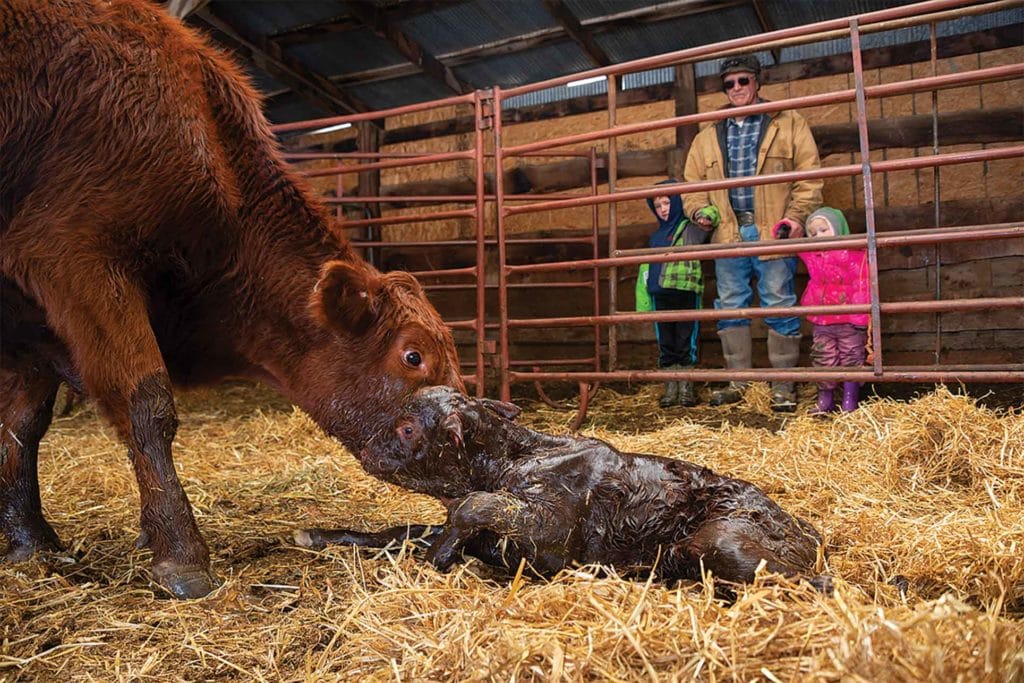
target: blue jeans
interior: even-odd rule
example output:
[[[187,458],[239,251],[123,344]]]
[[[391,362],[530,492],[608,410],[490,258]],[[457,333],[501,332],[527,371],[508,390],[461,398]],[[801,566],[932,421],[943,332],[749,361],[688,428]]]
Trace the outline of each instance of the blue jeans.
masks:
[[[756,256],[719,259],[714,260],[718,295],[714,303],[715,309],[730,309],[750,307],[753,297],[752,277],[756,276],[758,293],[761,307],[795,306],[797,299],[794,289],[794,277],[797,265],[797,257],[793,256],[767,260],[763,260]],[[800,319],[794,316],[786,317],[769,317],[765,319],[768,326],[779,334],[786,336],[797,335],[800,330]],[[755,225],[740,226],[740,237],[745,242],[759,241],[758,229]],[[750,325],[750,319],[722,319],[717,322],[717,328],[721,330],[731,327]]]

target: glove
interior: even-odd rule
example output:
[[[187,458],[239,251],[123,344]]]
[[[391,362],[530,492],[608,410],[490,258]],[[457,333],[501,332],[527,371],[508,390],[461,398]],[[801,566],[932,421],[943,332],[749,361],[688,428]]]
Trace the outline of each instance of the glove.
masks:
[[[721,214],[717,207],[713,205],[708,205],[696,211],[693,215],[693,221],[706,230],[708,226],[702,221],[708,221],[711,229],[717,228],[721,219]]]
[[[783,218],[774,225],[773,230],[773,234],[776,239],[785,239],[791,237],[798,237],[802,236],[802,226],[794,220],[787,218]]]

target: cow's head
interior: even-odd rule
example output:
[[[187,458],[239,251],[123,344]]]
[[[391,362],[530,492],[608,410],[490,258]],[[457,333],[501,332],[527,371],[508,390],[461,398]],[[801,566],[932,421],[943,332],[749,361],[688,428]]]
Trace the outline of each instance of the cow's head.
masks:
[[[512,404],[488,399],[472,399],[447,387],[440,386],[422,389],[405,405],[396,419],[370,441],[357,455],[366,472],[398,485],[445,500],[462,497],[479,487],[494,469],[500,469],[499,454],[501,449],[494,447],[493,441],[504,438],[504,425],[519,414],[519,409]]]
[[[389,420],[418,388],[430,385],[447,385],[464,392],[457,355],[452,335],[414,277],[404,272],[381,273],[364,262],[331,261],[323,267],[311,301],[311,309],[315,320],[327,330],[327,342],[317,355],[315,366],[307,372],[319,374],[309,380],[326,389],[319,400],[328,404],[312,407],[311,411],[325,429],[351,449],[358,449]]]

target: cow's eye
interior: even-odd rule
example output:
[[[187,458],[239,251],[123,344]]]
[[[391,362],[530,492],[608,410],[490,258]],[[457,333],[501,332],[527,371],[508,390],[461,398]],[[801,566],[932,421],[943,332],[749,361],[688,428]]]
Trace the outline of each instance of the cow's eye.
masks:
[[[411,367],[418,367],[422,364],[422,359],[420,353],[416,351],[409,351],[404,354],[404,359],[407,365]]]

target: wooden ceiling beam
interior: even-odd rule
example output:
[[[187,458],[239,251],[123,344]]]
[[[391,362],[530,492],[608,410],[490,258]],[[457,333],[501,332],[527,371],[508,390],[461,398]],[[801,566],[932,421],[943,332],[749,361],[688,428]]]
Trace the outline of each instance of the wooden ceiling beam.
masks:
[[[751,4],[763,33],[769,33],[775,30],[774,24],[769,17],[765,8],[762,0],[750,0]],[[776,64],[781,63],[781,48],[776,47],[770,51]]]
[[[601,67],[611,65],[612,61],[596,41],[590,31],[582,26],[579,20],[565,4],[563,0],[542,0],[545,8],[560,25],[567,34],[578,44],[597,66]]]
[[[352,16],[360,23],[391,44],[408,60],[430,78],[442,84],[457,94],[469,93],[474,89],[472,85],[461,81],[450,68],[410,37],[394,22],[389,17],[388,13],[380,10],[374,5],[367,3],[353,2],[348,5]]]
[[[369,112],[371,108],[358,99],[344,92],[327,78],[308,69],[303,64],[276,45],[241,30],[216,11],[216,5],[209,5],[196,11],[193,15],[218,31],[243,58],[281,81],[301,97],[330,113],[340,114]]]
[[[691,0],[678,0],[611,15],[593,17],[579,22],[580,26],[591,35],[640,23],[662,21],[749,3],[751,0],[701,0],[695,3]],[[533,32],[436,55],[437,59],[452,69],[488,58],[529,50],[566,39],[567,32],[564,27],[537,30]],[[403,77],[417,73],[419,69],[412,64],[401,64],[342,74],[332,75],[331,80],[343,87]],[[279,34],[272,39],[283,44],[287,44],[284,34]],[[354,26],[350,20],[343,30],[349,30]],[[311,30],[327,30],[324,24]]]
[[[320,41],[327,35],[346,32],[361,27],[363,23],[348,13],[316,22],[288,28],[268,36],[268,40],[279,43],[283,46],[308,43]],[[384,13],[390,22],[396,22],[428,12],[451,6],[465,3],[467,0],[403,0],[403,1],[385,6],[377,7],[377,11]]]

